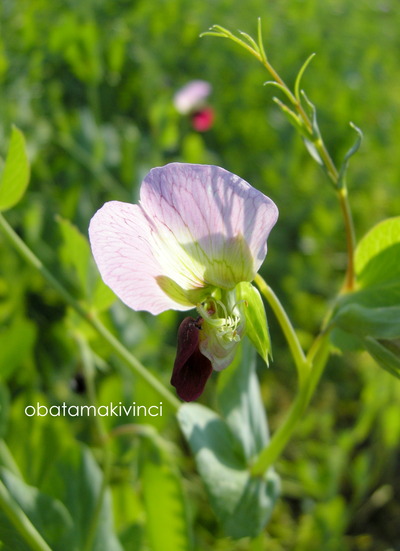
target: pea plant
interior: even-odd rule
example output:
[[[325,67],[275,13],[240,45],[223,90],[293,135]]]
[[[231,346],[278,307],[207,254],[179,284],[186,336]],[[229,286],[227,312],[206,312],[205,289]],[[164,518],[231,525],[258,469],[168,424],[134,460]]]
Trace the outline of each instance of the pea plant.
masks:
[[[362,133],[353,123],[355,142],[339,166],[334,162],[319,128],[316,107],[302,88],[302,77],[313,57],[309,57],[299,71],[292,91],[269,61],[263,42],[260,21],[256,39],[245,33],[235,34],[217,24],[202,36],[227,39],[249,52],[266,70],[268,86],[274,87],[279,95],[274,101],[303,141],[310,155],[322,169],[321,176],[326,180],[326,193],[334,193],[343,223],[343,246],[347,261],[341,289],[327,304],[320,330],[308,350],[304,350],[290,318],[270,284],[258,272],[264,262],[268,263],[267,238],[279,224],[279,205],[240,177],[218,166],[174,162],[151,170],[142,182],[139,203],[132,204],[115,200],[105,203],[93,216],[88,226],[91,254],[86,240],[82,246],[93,256],[99,272],[92,281],[89,300],[77,299],[44,264],[13,229],[3,214],[19,202],[28,186],[30,169],[23,134],[14,126],[0,182],[0,228],[11,244],[30,266],[41,274],[82,321],[108,345],[138,377],[142,378],[175,413],[182,433],[194,457],[197,469],[207,490],[211,506],[226,534],[232,538],[257,537],[267,524],[280,493],[279,477],[274,469],[313,396],[333,349],[367,351],[383,369],[400,379],[400,217],[382,220],[356,243],[347,175],[350,160],[361,144]],[[171,386],[165,385],[125,347],[102,320],[102,313],[112,300],[99,299],[111,291],[129,308],[156,315],[169,310],[190,312],[177,329],[176,359],[171,369]],[[279,427],[270,435],[256,370],[256,354],[261,357],[264,366],[273,365],[273,346],[269,332],[265,304],[275,317],[285,338],[298,377],[297,392]],[[45,536],[35,518],[19,499],[15,485],[0,482],[0,505],[10,522],[31,548],[41,551],[58,548],[47,531]],[[112,456],[106,453],[102,474],[103,484],[83,548],[90,551],[101,536],[100,518],[110,474]],[[215,410],[197,402],[214,370],[219,373]],[[68,549],[79,549],[72,527]],[[183,539],[175,549],[191,549],[189,539]],[[109,549],[122,549],[114,537],[108,540]],[[103,425],[98,429],[105,443],[110,437]],[[89,343],[81,339],[80,346],[88,352]],[[76,231],[64,223],[65,232]],[[151,476],[161,476],[149,467]],[[47,504],[37,501],[37,508]]]

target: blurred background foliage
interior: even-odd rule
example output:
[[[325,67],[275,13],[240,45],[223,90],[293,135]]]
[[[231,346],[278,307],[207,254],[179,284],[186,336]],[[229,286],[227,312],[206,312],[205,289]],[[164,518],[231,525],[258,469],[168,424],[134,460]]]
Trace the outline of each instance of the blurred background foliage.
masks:
[[[35,252],[76,297],[87,299],[94,289],[78,267],[88,261],[86,246],[76,228],[86,237],[90,217],[107,199],[137,201],[140,182],[150,168],[173,161],[217,164],[237,174],[273,198],[280,209],[280,219],[269,240],[269,254],[261,272],[282,299],[306,348],[318,329],[327,306],[340,287],[345,265],[344,230],[335,197],[318,166],[311,160],[298,137],[271,100],[275,91],[262,85],[269,77],[257,62],[230,42],[198,35],[216,23],[255,34],[257,16],[261,16],[267,55],[289,84],[311,52],[317,53],[302,82],[307,94],[318,107],[320,127],[334,159],[340,162],[354,139],[349,120],[361,128],[366,136],[361,149],[351,162],[348,179],[358,238],[380,219],[399,214],[400,69],[400,11],[396,0],[342,0],[220,1],[159,0],[2,0],[0,7],[0,154],[4,159],[13,122],[25,133],[32,166],[31,185],[23,201],[6,218]],[[90,419],[26,418],[24,408],[29,404],[89,403],[94,394],[98,404],[112,402],[157,404],[160,398],[122,364],[99,338],[72,314],[60,297],[22,260],[0,234],[0,434],[8,445],[1,450],[1,461],[29,485],[69,506],[64,489],[50,482],[61,472],[72,480],[78,463],[88,504],[99,489],[97,462],[110,470],[113,522],[119,543],[109,540],[108,549],[149,550],[185,548],[168,531],[170,510],[190,528],[193,550],[387,551],[400,549],[399,384],[364,355],[333,356],[307,415],[300,421],[296,435],[276,468],[282,478],[282,497],[266,530],[256,541],[226,539],[208,506],[206,495],[170,410],[165,403],[163,418],[105,419],[101,428]],[[156,317],[131,311],[116,301],[103,289],[96,301],[106,323],[148,368],[168,385],[174,357],[178,314],[169,312]],[[259,366],[263,395],[272,431],[279,425],[295,391],[295,374],[279,330],[270,314],[275,359],[269,371]],[[194,78],[206,79],[214,86],[210,102],[216,113],[215,125],[205,134],[196,133],[175,110],[171,99],[179,87]],[[166,515],[164,541],[158,541],[153,501],[174,495],[159,504]],[[201,401],[215,405],[212,383]],[[100,434],[112,430],[112,443],[105,445]],[[14,549],[6,539],[0,549]],[[178,485],[185,498],[177,500]],[[94,551],[103,547],[95,539]]]

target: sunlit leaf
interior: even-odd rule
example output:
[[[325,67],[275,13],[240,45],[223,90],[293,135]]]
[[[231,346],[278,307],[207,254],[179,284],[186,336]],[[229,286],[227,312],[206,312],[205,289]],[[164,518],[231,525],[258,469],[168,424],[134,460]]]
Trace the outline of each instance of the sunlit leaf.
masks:
[[[360,286],[364,288],[376,284],[381,284],[393,280],[400,282],[400,217],[395,217],[384,220],[375,226],[363,237],[358,246],[355,255],[355,265],[357,273],[357,279]]]
[[[10,143],[2,175],[0,181],[0,211],[4,211],[10,209],[18,203],[24,194],[29,182],[30,174],[30,170],[29,163],[26,151],[25,138],[21,131],[17,128],[13,126]]]
[[[394,375],[399,377],[400,350],[398,343],[400,332],[400,217],[394,217],[383,221],[370,230],[360,242],[355,252],[355,265],[359,290],[342,296],[336,306],[332,320],[332,324],[335,328],[334,335],[335,344],[344,350],[348,345],[349,341],[353,347],[367,350],[380,366]]]

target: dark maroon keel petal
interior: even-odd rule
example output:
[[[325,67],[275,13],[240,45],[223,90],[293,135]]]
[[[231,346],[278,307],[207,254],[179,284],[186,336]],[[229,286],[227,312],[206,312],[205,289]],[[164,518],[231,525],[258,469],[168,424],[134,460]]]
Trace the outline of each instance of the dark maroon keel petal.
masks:
[[[202,355],[199,349],[199,321],[189,317],[184,319],[179,328],[178,333],[177,355],[174,364],[173,373],[171,379],[171,384],[176,388],[178,396],[184,401],[189,402],[197,399],[202,393],[206,383],[212,372],[212,365],[209,359]]]

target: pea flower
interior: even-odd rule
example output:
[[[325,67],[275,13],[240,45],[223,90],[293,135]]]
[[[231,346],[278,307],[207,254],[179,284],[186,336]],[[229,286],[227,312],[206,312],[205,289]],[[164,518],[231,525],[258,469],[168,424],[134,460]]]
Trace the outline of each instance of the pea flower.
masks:
[[[192,401],[201,394],[212,371],[225,369],[232,362],[238,343],[246,332],[247,299],[242,301],[241,284],[253,280],[267,253],[267,238],[278,217],[277,207],[270,199],[237,176],[217,166],[172,163],[151,170],[141,185],[139,205],[113,201],[104,204],[90,221],[89,234],[93,254],[103,280],[125,304],[135,310],[144,310],[156,315],[168,309],[183,311],[197,308],[198,318],[185,318],[179,329],[177,353],[171,381],[182,400]]]
[[[210,82],[202,80],[192,80],[178,90],[174,96],[173,101],[176,109],[180,114],[189,116],[192,125],[195,130],[199,132],[204,132],[208,130],[212,127],[214,120],[214,109],[206,104],[212,89]]]
[[[204,104],[211,92],[212,88],[210,83],[203,80],[192,80],[186,84],[176,92],[173,99],[175,107],[179,113],[186,115],[196,110]]]

